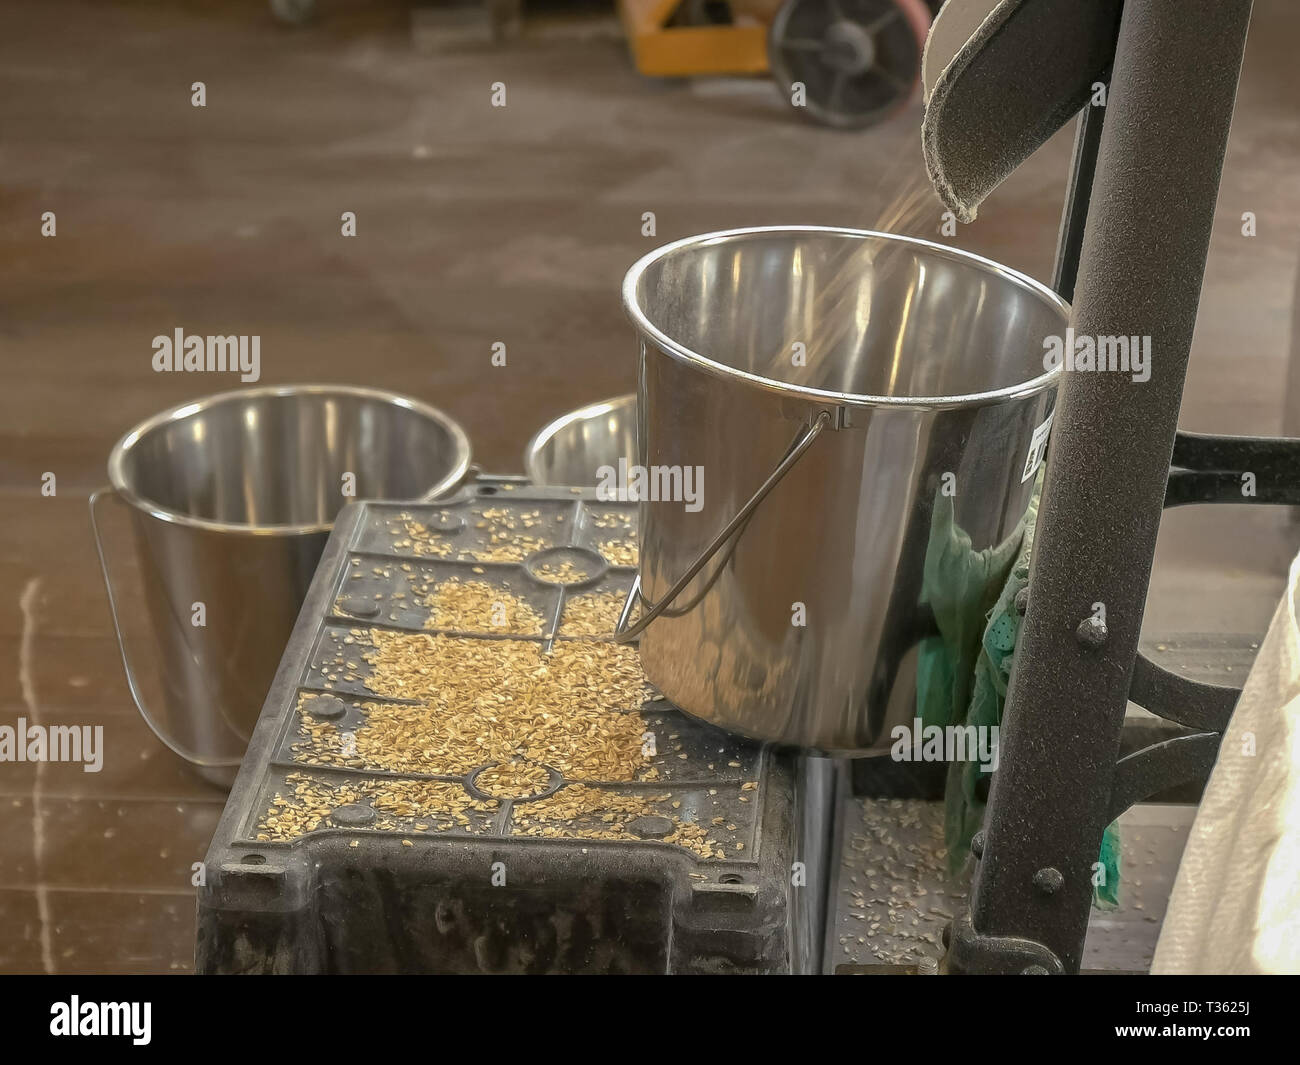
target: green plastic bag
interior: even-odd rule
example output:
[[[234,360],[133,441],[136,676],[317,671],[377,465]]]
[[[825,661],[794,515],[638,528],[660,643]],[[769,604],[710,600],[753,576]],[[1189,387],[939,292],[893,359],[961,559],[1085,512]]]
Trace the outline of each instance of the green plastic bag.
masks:
[[[940,635],[923,640],[919,653],[917,688],[918,713],[923,727],[960,724],[984,729],[1000,725],[1021,622],[1015,599],[1026,585],[1042,480],[1041,470],[1027,513],[1012,534],[1001,545],[973,552],[970,538],[954,521],[952,499],[939,493],[936,497],[924,570],[922,601],[932,608]],[[945,790],[945,837],[951,869],[956,873],[969,858],[971,838],[983,823],[985,804],[979,784],[986,773],[978,761],[950,762]],[[1106,909],[1118,903],[1120,845],[1117,825],[1112,823],[1104,832],[1099,859],[1102,875],[1094,887],[1094,904]]]

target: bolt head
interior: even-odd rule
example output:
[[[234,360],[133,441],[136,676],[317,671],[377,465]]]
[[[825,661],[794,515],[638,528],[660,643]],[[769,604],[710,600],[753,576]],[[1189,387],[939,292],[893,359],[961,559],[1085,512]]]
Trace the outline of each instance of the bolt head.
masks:
[[[1027,584],[1017,592],[1014,599],[1014,607],[1017,612],[1023,616],[1027,610],[1029,598],[1029,589]]]
[[[628,831],[639,838],[646,839],[662,839],[672,834],[675,828],[674,824],[669,818],[657,815],[645,815],[636,818],[627,825]]]
[[[329,695],[316,695],[304,701],[303,706],[313,717],[323,720],[336,720],[344,716],[348,709],[347,704],[337,697]]]
[[[1063,875],[1059,870],[1053,867],[1045,867],[1037,871],[1033,877],[1033,884],[1042,893],[1048,895],[1055,894],[1063,885],[1064,880]]]
[[[380,612],[380,603],[373,599],[368,599],[358,595],[352,595],[344,598],[339,604],[341,610],[355,617],[368,618],[377,616]]]
[[[1108,636],[1108,630],[1106,624],[1094,615],[1089,615],[1079,625],[1076,631],[1076,640],[1087,649],[1095,649],[1104,644]]]
[[[370,824],[375,820],[376,814],[372,807],[358,804],[349,804],[335,808],[331,813],[331,819],[336,825],[344,827],[358,827]]]

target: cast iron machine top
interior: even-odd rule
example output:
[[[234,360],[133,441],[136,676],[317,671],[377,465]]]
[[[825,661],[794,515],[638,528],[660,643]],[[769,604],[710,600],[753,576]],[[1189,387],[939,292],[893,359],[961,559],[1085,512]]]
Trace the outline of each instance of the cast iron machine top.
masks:
[[[806,870],[795,803],[802,772],[795,760],[683,716],[645,684],[635,649],[608,640],[632,579],[636,556],[634,517],[627,504],[598,502],[593,492],[482,481],[440,504],[360,503],[347,508],[337,523],[208,856],[200,900],[198,967],[201,971],[470,971],[575,972],[806,971],[818,966],[820,919],[802,911],[822,905],[824,869]]]

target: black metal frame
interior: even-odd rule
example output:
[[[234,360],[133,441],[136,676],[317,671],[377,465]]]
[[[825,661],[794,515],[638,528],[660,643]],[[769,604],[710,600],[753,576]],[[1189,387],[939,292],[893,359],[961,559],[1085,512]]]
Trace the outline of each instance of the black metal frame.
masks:
[[[1191,681],[1163,669],[1138,652],[1138,640],[1162,507],[1202,502],[1300,503],[1300,441],[1210,436],[1177,432],[1177,419],[1251,3],[1247,0],[1189,4],[1166,0],[1127,0],[1118,31],[1107,113],[1090,106],[1081,116],[1059,241],[1054,287],[1073,304],[1071,323],[1077,335],[1143,334],[1158,340],[1159,359],[1145,384],[1116,373],[1066,373],[1060,393],[1029,582],[1031,588],[1002,726],[1001,767],[992,787],[985,825],[972,847],[978,862],[969,908],[949,928],[946,971],[1054,973],[1078,971],[1092,899],[1092,873],[1105,827],[1129,806],[1170,786],[1207,776],[1240,691]],[[1129,700],[1189,730],[1119,758],[1121,732]],[[1187,71],[1199,73],[1198,93],[1187,93]]]

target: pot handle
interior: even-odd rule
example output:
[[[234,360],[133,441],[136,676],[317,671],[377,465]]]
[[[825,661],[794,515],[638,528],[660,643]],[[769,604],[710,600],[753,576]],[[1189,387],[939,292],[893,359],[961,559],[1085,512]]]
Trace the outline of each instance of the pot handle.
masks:
[[[118,496],[109,485],[93,491],[89,498],[91,526],[109,603],[110,614],[130,693],[137,709],[148,728],[162,744],[182,759],[201,768],[224,768],[237,767],[242,763],[239,757],[222,759],[202,756],[185,749],[168,736],[147,707],[129,657],[117,606],[108,558],[100,532],[97,517],[97,506],[104,495]]]
[[[629,628],[628,621],[635,601],[640,598],[640,572],[634,579],[614,630],[613,639],[620,644],[629,642],[636,637],[656,618],[673,603],[685,588],[793,467],[832,420],[831,411],[821,410],[809,425],[801,428],[782,459],[759,488],[687,569],[659,602],[653,605]]]

